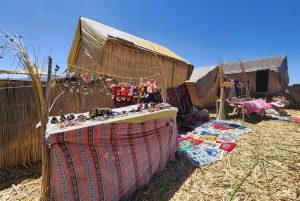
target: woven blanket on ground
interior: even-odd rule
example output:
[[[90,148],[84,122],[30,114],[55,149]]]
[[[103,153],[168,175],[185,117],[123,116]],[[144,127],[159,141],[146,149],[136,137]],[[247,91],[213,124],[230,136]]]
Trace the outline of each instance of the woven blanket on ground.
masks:
[[[171,118],[153,120],[141,123],[115,123],[99,124],[58,133],[51,134],[47,139],[47,143],[51,146],[50,156],[51,166],[51,180],[50,178],[52,200],[125,200],[129,198],[133,195],[134,190],[148,183],[148,182],[154,174],[163,170],[166,166],[168,162],[175,159],[174,153],[179,150],[178,135],[175,117]]]
[[[245,132],[249,132],[252,130],[244,126],[224,121],[217,121],[213,120],[206,123],[200,125],[194,129],[194,131],[189,132],[185,135],[181,135],[179,139],[181,152],[185,154],[193,165],[198,166],[206,165],[215,161],[220,160],[225,156],[227,152],[232,150],[236,146],[235,141],[239,136]],[[221,128],[226,128],[224,130]]]

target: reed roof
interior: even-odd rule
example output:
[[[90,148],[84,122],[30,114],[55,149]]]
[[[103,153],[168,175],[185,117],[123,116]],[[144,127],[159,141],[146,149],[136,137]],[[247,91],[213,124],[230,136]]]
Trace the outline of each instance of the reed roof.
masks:
[[[108,39],[114,39],[129,45],[132,45],[151,52],[155,52],[161,55],[188,63],[188,62],[167,48],[157,44],[135,36],[121,31],[97,22],[84,17],[80,17],[79,22],[77,27],[72,45],[70,51],[68,59],[68,64],[75,65],[76,58],[80,48],[82,48],[88,56],[89,55],[96,62],[100,64],[102,59],[102,55],[105,44]]]
[[[195,82],[195,83],[200,79],[204,77],[210,72],[217,68],[219,66],[210,66],[206,67],[194,68],[194,69],[190,78],[187,82]]]
[[[280,78],[280,82],[283,80],[288,71],[287,60],[287,59],[286,55],[277,55],[279,56],[274,56],[262,58],[247,60],[239,61],[235,62],[225,63],[224,72],[226,74],[233,74],[242,73],[242,68],[241,70],[240,62],[243,62],[244,66],[245,72],[253,72],[263,70],[270,70],[274,71],[278,73]]]

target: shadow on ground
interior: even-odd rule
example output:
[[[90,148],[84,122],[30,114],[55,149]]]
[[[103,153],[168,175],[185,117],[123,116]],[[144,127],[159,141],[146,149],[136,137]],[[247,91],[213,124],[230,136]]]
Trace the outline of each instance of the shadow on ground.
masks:
[[[0,191],[11,187],[13,184],[17,186],[19,184],[23,181],[27,179],[37,179],[41,177],[42,173],[41,162],[39,162],[37,163],[24,165],[5,168],[0,169]]]

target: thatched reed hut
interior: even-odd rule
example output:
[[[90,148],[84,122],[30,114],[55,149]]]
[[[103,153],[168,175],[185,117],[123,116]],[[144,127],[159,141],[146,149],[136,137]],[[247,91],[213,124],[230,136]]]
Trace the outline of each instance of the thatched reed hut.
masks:
[[[218,89],[218,83],[219,83],[217,79],[218,77],[218,66],[208,66],[210,67],[194,68],[194,69],[192,74],[189,80],[185,81],[188,88],[193,104],[197,107],[203,108],[205,106],[211,105],[215,103],[216,99],[218,98],[217,93],[215,93]]]
[[[295,103],[300,104],[300,84],[295,84],[291,86],[288,86],[288,88],[289,92],[293,99]]]
[[[130,78],[135,84],[139,84],[141,78],[147,78],[151,77],[157,81],[156,84],[164,92],[166,88],[179,85],[185,82],[191,75],[194,66],[165,47],[157,44],[137,37],[83,17],[80,17],[68,59],[69,66],[75,66],[74,70],[77,72],[85,73],[87,69],[96,74],[96,76],[102,73],[112,75],[117,78],[117,82],[123,82]],[[107,107],[113,107],[113,101],[104,94],[102,98],[107,100],[108,104]]]
[[[287,59],[286,55],[278,55],[280,56],[275,56],[256,59],[240,61],[236,62],[226,63],[225,66],[225,73],[229,79],[242,79],[242,70],[240,64],[242,62],[244,66],[246,74],[247,79],[249,79],[251,84],[250,88],[252,97],[258,92],[267,93],[284,93],[288,85],[289,81],[288,70]]]
[[[250,88],[251,97],[254,97],[258,94],[264,94],[266,99],[268,94],[277,94],[284,93],[286,88],[288,87],[289,79],[288,73],[287,58],[285,55],[278,55],[280,56],[275,56],[256,59],[225,63],[224,71],[226,78],[238,80],[243,79],[241,64],[242,63],[244,67],[246,78],[250,84],[249,88]],[[194,103],[196,106],[201,107],[212,105],[214,105],[217,98],[219,81],[216,77],[218,71],[216,65],[211,67],[195,68],[192,74],[190,79],[186,82],[189,87],[190,93]],[[197,94],[194,93],[197,89]],[[196,99],[198,95],[199,100]]]

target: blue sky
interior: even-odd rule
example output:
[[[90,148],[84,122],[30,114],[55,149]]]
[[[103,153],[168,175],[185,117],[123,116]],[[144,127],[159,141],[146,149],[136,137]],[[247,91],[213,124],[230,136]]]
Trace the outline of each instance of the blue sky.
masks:
[[[120,30],[159,44],[168,48],[197,67],[204,67],[218,64],[220,59],[228,62],[266,57],[285,54],[288,59],[290,85],[300,83],[300,16],[299,12],[300,6],[300,1],[296,0],[285,1],[281,0],[199,0],[192,1],[164,0],[87,0],[83,1],[73,0],[25,0],[10,0],[1,2],[0,13],[0,30],[5,30],[12,34],[16,33],[23,36],[23,40],[29,52],[33,55],[33,47],[40,48],[39,61],[44,59],[50,51],[54,64],[58,64],[65,69],[67,65],[67,59],[78,21],[80,16],[83,16]],[[9,55],[0,60],[0,69],[9,69],[12,59]],[[0,39],[0,44],[4,43],[4,39]]]

